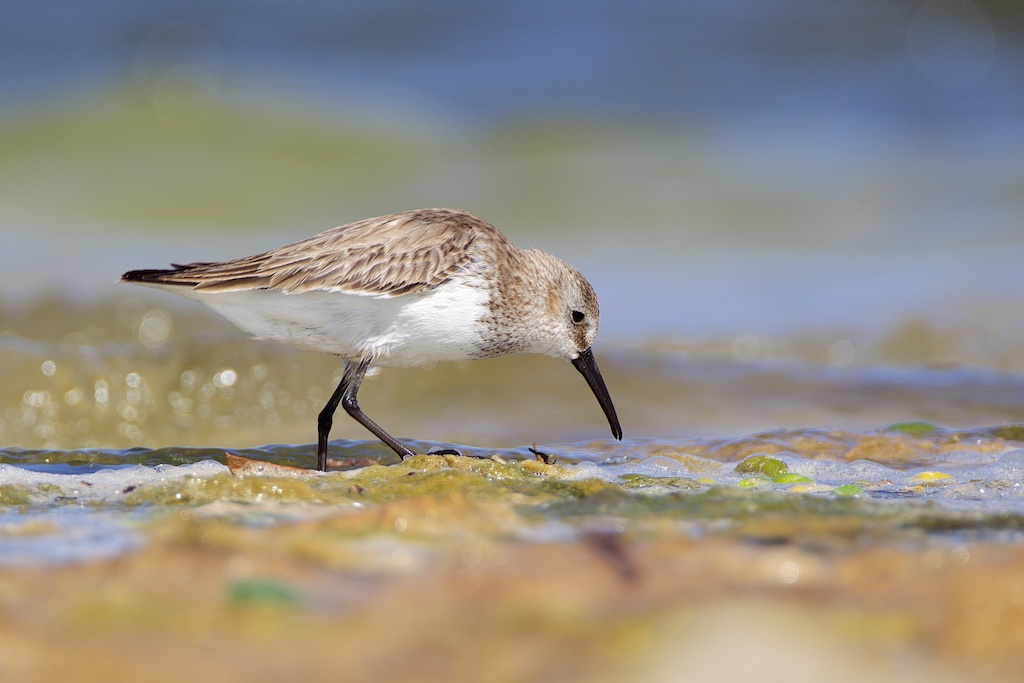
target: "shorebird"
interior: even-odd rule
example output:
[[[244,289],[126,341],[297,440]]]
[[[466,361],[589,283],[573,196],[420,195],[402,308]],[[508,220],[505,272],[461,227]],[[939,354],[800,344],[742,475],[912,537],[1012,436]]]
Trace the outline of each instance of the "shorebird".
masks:
[[[330,229],[293,244],[232,261],[173,264],[170,269],[133,270],[122,275],[122,281],[153,286],[199,300],[253,336],[336,355],[346,363],[340,382],[318,417],[317,470],[326,471],[328,437],[338,405],[404,459],[415,454],[368,417],[358,406],[357,394],[368,367],[417,367],[439,362],[479,359],[521,352],[545,354],[570,361],[584,377],[603,410],[615,439],[623,438],[619,420],[592,351],[599,321],[598,298],[582,273],[550,254],[534,249],[520,249],[488,222],[460,209],[422,209],[367,219]]]

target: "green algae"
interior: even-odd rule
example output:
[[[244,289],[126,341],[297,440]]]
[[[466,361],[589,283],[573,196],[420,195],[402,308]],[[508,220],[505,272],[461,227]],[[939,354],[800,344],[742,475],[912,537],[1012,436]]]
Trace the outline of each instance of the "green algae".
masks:
[[[479,499],[504,499],[516,501],[582,498],[609,484],[595,479],[566,479],[573,471],[563,466],[546,464],[530,460],[504,462],[488,459],[448,456],[431,456],[417,455],[398,465],[383,466],[376,465],[328,476],[310,484],[317,490],[334,495],[343,490],[356,500],[379,503],[415,497],[447,496],[452,494]]]
[[[752,456],[744,466],[754,475],[740,479],[736,486],[709,485],[690,478],[626,474],[615,480],[579,477],[576,467],[551,465],[529,460],[504,462],[487,459],[446,456],[416,456],[399,465],[371,467],[300,478],[214,476],[141,487],[125,496],[127,505],[202,505],[219,501],[249,505],[273,503],[310,503],[319,508],[342,505],[339,511],[366,509],[377,520],[367,527],[364,518],[347,513],[333,521],[331,536],[337,539],[366,537],[373,534],[398,532],[406,538],[439,538],[472,530],[474,534],[513,534],[544,521],[561,520],[583,529],[594,520],[618,519],[641,528],[662,519],[687,520],[704,523],[716,520],[744,521],[763,516],[784,517],[797,527],[810,519],[857,518],[859,528],[893,533],[922,526],[940,527],[941,509],[923,510],[911,500],[896,506],[872,498],[858,482],[806,492],[779,488],[813,482],[806,476],[786,471],[770,479],[763,472],[786,464],[771,457]],[[303,554],[336,556],[350,563],[350,552],[324,547],[320,541],[309,541]]]
[[[812,479],[804,475],[794,472],[786,472],[772,478],[772,483],[787,485],[807,483],[813,483]]]
[[[890,424],[886,427],[884,431],[904,434],[914,437],[923,437],[935,433],[939,428],[935,425],[931,423],[923,421],[908,421]]]
[[[149,507],[153,520],[192,520],[174,533],[190,547],[231,551],[248,546],[256,536],[249,532],[296,523],[301,527],[281,532],[281,551],[323,566],[373,572],[405,571],[412,558],[430,554],[453,543],[486,543],[532,536],[555,521],[561,533],[586,534],[588,529],[611,524],[627,533],[643,533],[682,522],[716,534],[741,527],[745,536],[764,538],[787,537],[783,527],[826,535],[831,528],[842,539],[864,534],[880,538],[971,528],[979,533],[1015,529],[1020,520],[955,518],[941,506],[920,507],[929,495],[945,493],[938,487],[907,486],[900,490],[858,481],[834,487],[815,483],[807,476],[789,470],[781,459],[757,453],[734,466],[733,471],[747,470],[748,476],[735,477],[723,466],[726,482],[630,473],[609,477],[609,471],[591,466],[553,465],[531,460],[419,455],[392,466],[375,465],[323,474],[310,472],[298,477],[216,474],[196,475],[127,487],[112,501],[120,508]],[[38,503],[38,491],[9,488],[20,504]],[[88,488],[74,499],[91,506]],[[898,505],[884,498],[903,497]]]
[[[303,599],[303,593],[299,589],[281,582],[268,579],[237,580],[228,586],[228,599],[231,604],[238,605],[252,605],[256,604],[267,605],[291,605],[300,603]]]
[[[239,478],[225,474],[212,477],[194,477],[157,484],[142,485],[125,494],[121,502],[124,506],[171,505],[201,505],[218,501],[231,501],[257,503],[276,501],[284,503],[305,502],[321,502],[322,498],[307,481],[281,477],[277,478]]]
[[[702,488],[702,484],[695,479],[684,477],[655,477],[647,475],[637,474],[625,474],[620,477],[623,487],[627,489],[640,489],[661,488],[679,490],[696,490]]]
[[[583,499],[562,501],[540,506],[545,515],[561,518],[610,517],[641,521],[661,517],[685,518],[695,520],[735,519],[770,513],[795,515],[816,514],[861,514],[867,512],[860,509],[853,511],[819,496],[795,495],[771,489],[766,478],[750,478],[750,487],[740,488],[720,486],[705,487],[697,491],[671,491],[657,495],[643,495],[618,487],[608,487]]]
[[[749,474],[762,475],[770,479],[777,477],[788,472],[788,466],[782,461],[769,455],[761,454],[756,454],[748,457],[736,465],[734,472],[738,474]]]
[[[31,504],[33,490],[24,485],[16,484],[8,484],[6,485],[0,485],[0,506],[21,506]]]
[[[832,491],[833,495],[840,496],[861,496],[865,495],[864,490],[859,486],[855,484],[847,484],[835,487]]]
[[[998,438],[1015,441],[1024,441],[1024,423],[1012,423],[991,429],[991,435]]]

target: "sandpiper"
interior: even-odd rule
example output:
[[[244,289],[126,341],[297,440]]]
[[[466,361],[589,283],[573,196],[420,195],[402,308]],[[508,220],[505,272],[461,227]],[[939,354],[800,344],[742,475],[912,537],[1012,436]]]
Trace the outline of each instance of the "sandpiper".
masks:
[[[620,423],[591,349],[600,322],[596,293],[581,273],[552,255],[533,249],[519,249],[491,224],[465,211],[450,209],[422,209],[372,218],[336,227],[290,245],[234,261],[173,264],[171,269],[135,270],[123,274],[122,280],[170,290],[204,303],[253,336],[336,355],[346,363],[341,381],[318,417],[317,469],[326,471],[328,437],[339,402],[351,416],[404,459],[414,453],[380,427],[359,408],[356,393],[369,366],[412,367],[447,361],[478,359],[520,352],[540,353],[569,360],[585,378],[607,417],[613,436],[622,439]]]

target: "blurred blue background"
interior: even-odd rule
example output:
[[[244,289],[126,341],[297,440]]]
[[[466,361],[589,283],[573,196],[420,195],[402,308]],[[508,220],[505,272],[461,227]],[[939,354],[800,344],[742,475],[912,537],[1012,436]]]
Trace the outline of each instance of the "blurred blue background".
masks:
[[[537,2],[281,1],[0,2],[0,302],[20,311],[42,298],[81,302],[125,295],[114,282],[125,269],[254,253],[357,218],[424,206],[458,206],[483,215],[521,244],[552,250],[587,272],[603,299],[603,338],[610,344],[664,343],[724,349],[740,358],[801,353],[805,339],[824,337],[835,366],[868,360],[973,362],[1000,367],[1024,366],[1020,353],[1024,187],[1024,9],[1016,2],[821,0],[745,0]],[[898,342],[945,338],[937,357]]]

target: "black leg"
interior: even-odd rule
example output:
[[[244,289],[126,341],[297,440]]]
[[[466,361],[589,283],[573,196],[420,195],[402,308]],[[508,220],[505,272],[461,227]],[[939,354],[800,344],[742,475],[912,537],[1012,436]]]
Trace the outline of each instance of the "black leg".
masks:
[[[329,400],[318,416],[318,434],[317,471],[327,471],[327,450],[328,436],[333,423],[333,416],[349,383],[351,364],[346,363],[346,368],[342,378]]]
[[[358,405],[356,396],[365,373],[372,359],[368,357],[357,362],[347,361],[343,376],[332,396],[318,417],[318,437],[317,470],[326,471],[328,435],[333,423],[333,416],[339,404],[345,408],[346,412],[404,459],[415,454],[386,432],[363,412]]]

